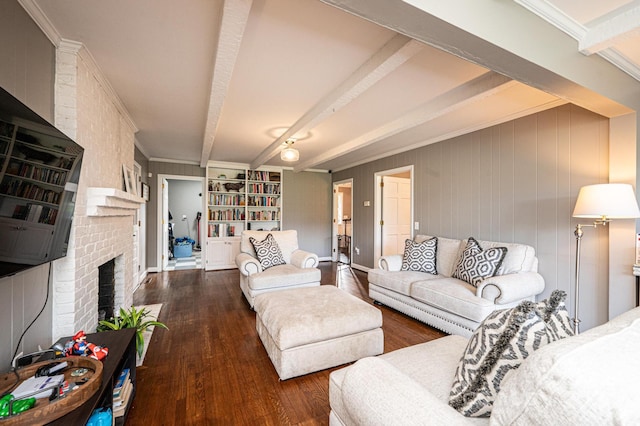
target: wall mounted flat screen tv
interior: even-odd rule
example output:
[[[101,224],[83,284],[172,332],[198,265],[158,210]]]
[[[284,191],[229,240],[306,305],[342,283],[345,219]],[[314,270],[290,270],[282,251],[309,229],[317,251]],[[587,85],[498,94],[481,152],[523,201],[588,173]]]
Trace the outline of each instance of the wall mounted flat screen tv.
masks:
[[[6,91],[0,87],[0,277],[11,275],[28,268],[66,256],[77,193],[83,152],[83,148],[65,135]]]

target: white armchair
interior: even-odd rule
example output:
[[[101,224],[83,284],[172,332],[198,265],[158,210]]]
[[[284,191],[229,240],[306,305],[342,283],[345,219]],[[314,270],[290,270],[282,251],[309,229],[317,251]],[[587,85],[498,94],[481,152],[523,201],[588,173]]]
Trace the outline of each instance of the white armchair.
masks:
[[[285,231],[242,231],[240,253],[236,258],[236,264],[240,272],[240,286],[252,309],[254,304],[254,299],[258,294],[298,287],[320,286],[321,273],[317,266],[319,261],[317,255],[298,248],[297,230],[287,230]],[[281,252],[285,263],[264,269],[256,254],[254,247],[250,240],[251,237],[258,241],[264,241],[268,234],[272,234]]]

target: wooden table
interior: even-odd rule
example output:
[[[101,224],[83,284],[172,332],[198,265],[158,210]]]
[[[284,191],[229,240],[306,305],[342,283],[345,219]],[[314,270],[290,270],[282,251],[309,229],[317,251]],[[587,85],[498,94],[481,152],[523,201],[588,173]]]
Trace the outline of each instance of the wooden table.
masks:
[[[112,406],[112,393],[114,384],[123,368],[129,368],[133,389],[126,414],[117,421],[117,425],[123,425],[134,398],[136,390],[136,357],[135,328],[89,334],[86,341],[101,346],[107,347],[109,351],[108,355],[103,362],[103,380],[101,385],[93,396],[85,403],[73,411],[48,424],[53,425],[84,425],[96,408]],[[63,344],[72,338],[68,337],[57,341]]]

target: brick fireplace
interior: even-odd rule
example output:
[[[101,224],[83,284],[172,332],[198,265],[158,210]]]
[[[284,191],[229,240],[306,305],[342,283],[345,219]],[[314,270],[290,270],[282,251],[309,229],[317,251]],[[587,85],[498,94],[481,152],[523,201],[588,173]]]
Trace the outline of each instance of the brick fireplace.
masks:
[[[94,332],[98,322],[99,266],[115,258],[114,309],[131,306],[136,280],[133,269],[135,213],[143,199],[123,190],[123,165],[132,168],[136,128],[126,110],[81,43],[62,39],[56,51],[55,114],[55,125],[82,146],[85,150],[67,256],[53,262],[53,338],[72,335],[79,330]]]

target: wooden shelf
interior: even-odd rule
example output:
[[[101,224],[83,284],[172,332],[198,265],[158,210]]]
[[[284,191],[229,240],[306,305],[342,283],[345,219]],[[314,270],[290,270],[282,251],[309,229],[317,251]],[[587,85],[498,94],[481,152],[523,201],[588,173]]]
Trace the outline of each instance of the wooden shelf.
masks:
[[[129,368],[133,389],[125,415],[115,421],[115,425],[123,425],[136,393],[136,356],[135,329],[131,328],[121,330],[100,332],[87,335],[87,342],[108,348],[110,354],[103,360],[102,384],[96,393],[86,402],[75,410],[49,424],[50,425],[85,425],[96,408],[112,406],[112,395],[114,384],[123,368]],[[60,339],[58,342],[64,345],[71,337]]]

